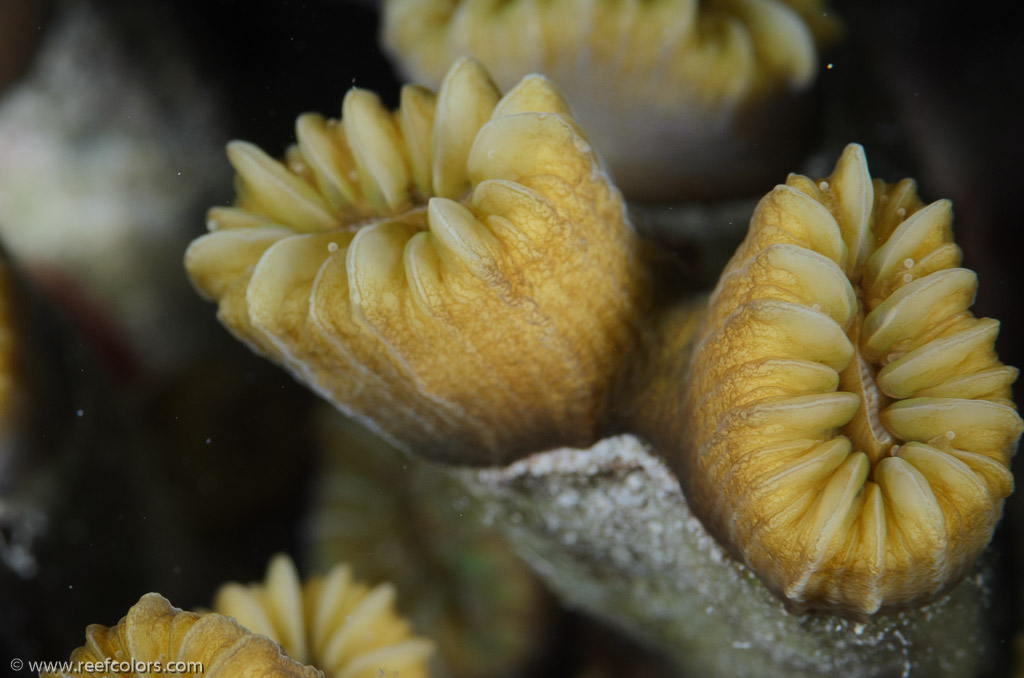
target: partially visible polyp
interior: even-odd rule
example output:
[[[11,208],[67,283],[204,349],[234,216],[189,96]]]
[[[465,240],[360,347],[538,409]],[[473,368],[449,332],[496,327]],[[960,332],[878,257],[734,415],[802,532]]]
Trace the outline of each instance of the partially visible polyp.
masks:
[[[673,201],[746,195],[771,184],[773,178],[797,165],[806,142],[813,109],[806,97],[819,71],[819,47],[832,41],[840,29],[822,2],[785,2],[778,0],[747,0],[703,3],[692,0],[627,1],[559,0],[548,2],[473,0],[386,0],[381,39],[402,72],[412,81],[434,87],[454,60],[467,55],[478,59],[490,70],[500,87],[510,87],[527,73],[543,73],[558,84],[612,172],[616,183],[630,201]]]

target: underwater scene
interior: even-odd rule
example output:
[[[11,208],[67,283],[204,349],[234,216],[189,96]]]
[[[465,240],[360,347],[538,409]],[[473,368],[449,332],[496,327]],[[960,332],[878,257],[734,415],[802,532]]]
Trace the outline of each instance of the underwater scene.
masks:
[[[984,21],[926,2],[790,0],[8,0],[0,5],[0,668],[13,676],[323,676],[330,678],[1024,677],[1024,504],[1014,490],[1020,434],[1018,367],[1024,363],[1022,232],[1024,45],[1013,10]]]

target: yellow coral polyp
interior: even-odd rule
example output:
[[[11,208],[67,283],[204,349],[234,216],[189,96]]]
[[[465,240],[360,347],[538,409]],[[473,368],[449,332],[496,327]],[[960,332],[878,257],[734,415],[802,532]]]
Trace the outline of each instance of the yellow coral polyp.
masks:
[[[186,677],[233,678],[240,676],[263,676],[267,678],[317,678],[322,675],[317,669],[301,664],[283,653],[279,645],[267,637],[255,634],[232,619],[218,614],[199,614],[175,608],[159,594],[151,593],[142,597],[116,626],[109,628],[95,623],[86,628],[86,644],[72,652],[69,663],[73,669],[65,672],[41,673],[41,678],[67,678],[86,675],[96,676],[173,674]]]
[[[631,200],[661,200],[743,193],[766,167],[783,172],[794,152],[784,145],[767,149],[781,129],[799,127],[805,113],[795,100],[812,85],[819,68],[819,44],[831,41],[839,27],[821,1],[723,0],[702,3],[697,0],[554,0],[534,3],[527,0],[387,0],[384,4],[382,42],[411,82],[436,85],[455,58],[473,56],[487,67],[501,87],[510,87],[527,73],[543,73],[561,86],[582,124],[607,161],[619,186]]]
[[[849,145],[829,178],[816,182],[795,174],[764,198],[755,211],[747,237],[723,272],[696,340],[685,397],[682,448],[674,459],[689,502],[705,524],[774,591],[796,604],[857,615],[928,600],[958,582],[990,539],[1013,483],[1008,465],[1023,429],[1009,390],[1019,371],[1001,364],[993,348],[999,322],[976,318],[968,311],[977,290],[977,275],[960,266],[960,251],[952,239],[950,202],[921,203],[910,179],[891,186],[870,176],[862,147]]]
[[[439,81],[453,60],[471,55],[481,60],[500,84],[510,85],[528,72],[605,78],[620,91],[675,99],[681,89],[707,102],[755,95],[778,86],[805,87],[817,71],[816,40],[831,40],[839,30],[821,2],[800,3],[775,0],[749,0],[706,2],[695,0],[614,1],[597,3],[586,0],[559,0],[543,3],[485,0],[388,0],[385,4],[383,44],[402,57],[406,70],[419,82]]]
[[[217,592],[214,603],[215,612],[231,617],[247,628],[280,643],[289,656],[320,669],[327,678],[375,678],[382,675],[400,675],[407,678],[426,678],[429,674],[428,661],[433,649],[432,642],[414,636],[407,623],[394,609],[395,593],[393,585],[382,584],[372,588],[353,579],[350,567],[338,564],[324,576],[312,577],[302,583],[290,558],[279,554],[270,561],[264,583],[247,586],[235,583],[224,584]]]
[[[354,89],[346,96],[340,123],[309,114],[298,118],[297,143],[280,163],[250,144],[234,141],[227,151],[237,173],[237,206],[210,210],[209,234],[194,241],[185,257],[193,285],[205,296],[219,302],[219,319],[250,347],[289,369],[298,379],[400,447],[447,460],[478,464],[506,461],[543,444],[587,444],[596,439],[615,373],[631,347],[647,281],[638,264],[637,242],[619,193],[610,183],[558,90],[545,78],[530,75],[502,97],[478,63],[461,59],[450,70],[436,96],[422,88],[406,86],[398,112],[385,111],[374,94]]]

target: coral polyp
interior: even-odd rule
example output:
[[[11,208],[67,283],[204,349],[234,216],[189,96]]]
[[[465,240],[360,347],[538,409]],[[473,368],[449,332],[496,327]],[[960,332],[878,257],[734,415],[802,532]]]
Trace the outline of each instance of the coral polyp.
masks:
[[[298,143],[280,164],[250,144],[234,142],[228,154],[238,174],[238,206],[210,210],[210,233],[192,243],[185,257],[189,276],[202,295],[218,301],[220,320],[250,347],[289,369],[297,378],[401,448],[452,461],[495,464],[554,442],[583,444],[596,438],[609,402],[613,378],[632,347],[646,292],[646,276],[638,262],[638,243],[620,198],[558,91],[544,77],[530,76],[502,97],[477,62],[462,59],[451,68],[437,96],[419,88],[405,87],[400,110],[391,115],[371,93],[353,89],[346,97],[340,124],[307,114],[297,121]]]
[[[412,678],[424,678],[429,675],[427,662],[433,650],[432,642],[413,636],[408,624],[394,609],[395,595],[394,587],[387,583],[372,587],[354,579],[350,568],[338,564],[324,576],[301,581],[293,563],[287,556],[277,555],[270,561],[264,583],[247,586],[235,583],[224,584],[215,595],[214,611],[232,617],[246,627],[279,643],[290,656],[317,667],[329,678],[372,678],[376,676],[398,674]]]
[[[387,0],[384,4],[382,40],[397,65],[411,81],[430,86],[439,82],[449,64],[456,58],[472,56],[485,64],[501,87],[510,87],[527,73],[542,73],[562,87],[577,116],[608,162],[617,183],[630,200],[672,200],[743,194],[771,181],[770,177],[797,161],[803,144],[798,132],[808,119],[804,98],[819,71],[819,49],[840,31],[823,2],[788,2],[777,0],[702,2],[695,0],[612,1],[554,0],[547,2],[475,0]]]
[[[52,673],[42,672],[40,678],[66,678],[84,675],[101,676],[120,675],[131,676],[166,673],[188,676],[211,676],[218,678],[259,675],[269,678],[316,678],[322,675],[317,669],[299,663],[282,652],[279,645],[265,636],[255,634],[228,617],[217,614],[199,614],[175,608],[159,594],[151,593],[142,597],[116,626],[109,628],[94,623],[86,629],[86,644],[72,652],[69,664],[77,667],[68,671]]]
[[[1014,484],[1008,465],[1023,429],[1009,390],[1019,371],[1000,363],[993,347],[1000,323],[971,315],[978,276],[960,266],[961,253],[952,238],[950,202],[942,200],[924,206],[910,180],[890,185],[870,177],[863,149],[850,144],[829,177],[817,182],[795,174],[765,197],[754,212],[748,235],[721,276],[696,339],[682,410],[685,419],[676,468],[690,504],[708,528],[770,587],[792,603],[857,615],[927,601],[959,581],[988,542]]]

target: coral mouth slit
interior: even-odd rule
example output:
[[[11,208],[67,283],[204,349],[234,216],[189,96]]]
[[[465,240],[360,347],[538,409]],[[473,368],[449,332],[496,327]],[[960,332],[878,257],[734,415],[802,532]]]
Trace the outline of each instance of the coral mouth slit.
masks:
[[[896,441],[891,433],[885,427],[880,418],[880,413],[893,401],[879,389],[876,378],[879,368],[866,361],[859,350],[855,350],[854,356],[849,365],[839,374],[839,389],[860,396],[861,404],[851,421],[840,429],[839,433],[850,439],[854,450],[867,454],[872,470],[881,459],[891,454]],[[863,314],[859,315],[851,329],[850,340],[856,347],[860,325],[863,320]]]
[[[793,604],[859,617],[887,608],[921,604],[950,588],[966,573],[991,536],[1013,483],[1008,464],[1024,427],[1010,397],[1017,370],[1000,363],[993,347],[999,323],[970,314],[977,286],[976,274],[960,266],[961,254],[952,237],[950,202],[943,200],[925,206],[909,179],[890,186],[870,176],[862,148],[853,144],[845,150],[831,176],[819,182],[794,174],[759,202],[748,235],[721,276],[695,340],[684,400],[686,416],[677,471],[691,505],[707,527],[774,592]]]

